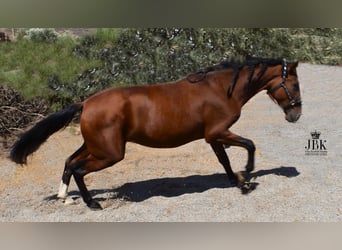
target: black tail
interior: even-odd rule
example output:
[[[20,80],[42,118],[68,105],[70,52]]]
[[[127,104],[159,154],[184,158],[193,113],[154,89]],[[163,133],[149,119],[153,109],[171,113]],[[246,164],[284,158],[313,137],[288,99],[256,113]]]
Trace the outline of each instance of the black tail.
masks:
[[[52,114],[46,118],[39,122],[32,128],[21,136],[21,137],[14,145],[10,153],[11,160],[17,163],[22,164],[26,164],[27,156],[31,154],[37,150],[52,134],[65,127],[69,124],[77,112],[81,111],[83,106],[82,103],[77,103],[69,106],[63,110],[56,113]]]

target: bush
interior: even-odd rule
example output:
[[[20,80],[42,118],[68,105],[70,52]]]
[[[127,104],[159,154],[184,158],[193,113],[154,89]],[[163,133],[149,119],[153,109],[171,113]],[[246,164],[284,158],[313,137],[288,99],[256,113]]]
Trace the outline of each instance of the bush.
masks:
[[[23,38],[25,38],[33,42],[42,42],[53,43],[57,41],[59,36],[59,35],[54,29],[50,28],[31,28],[24,32],[24,34]]]
[[[76,56],[101,61],[101,65],[90,68],[80,73],[73,82],[62,82],[55,76],[50,78],[48,85],[54,92],[54,101],[60,102],[63,106],[71,102],[79,101],[98,91],[111,86],[150,84],[159,82],[174,81],[200,69],[200,68],[215,64],[226,58],[233,57],[245,58],[246,56],[269,57],[282,57],[292,60],[298,60],[303,62],[324,63],[330,63],[334,64],[341,63],[340,52],[342,48],[341,29],[254,29],[250,28],[220,29],[211,28],[205,29],[181,28],[151,28],[149,29],[131,29],[113,30],[107,29],[98,31],[95,35],[85,36],[74,48],[72,53]],[[112,40],[106,42],[106,37]]]
[[[214,64],[229,57],[238,57],[243,58],[247,56],[266,57],[284,57],[290,60],[298,60],[308,62],[337,64],[336,56],[340,57],[342,36],[340,30],[326,29],[295,29],[297,33],[292,29],[253,29],[249,28],[223,29],[195,29],[160,28],[156,29],[123,29],[112,46],[98,47],[94,40],[87,38],[75,50],[75,54],[89,58],[93,57],[102,61],[102,66],[98,67],[99,79],[112,83],[133,85],[176,80],[202,67]],[[93,45],[89,47],[89,40]]]

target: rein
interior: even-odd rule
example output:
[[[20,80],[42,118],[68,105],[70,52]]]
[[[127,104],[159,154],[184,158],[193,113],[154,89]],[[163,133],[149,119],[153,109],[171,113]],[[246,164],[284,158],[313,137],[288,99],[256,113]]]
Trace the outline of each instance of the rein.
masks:
[[[272,96],[273,98],[272,93],[281,88],[283,88],[290,102],[289,103],[289,104],[282,107],[284,111],[286,111],[296,106],[297,105],[301,105],[302,103],[300,98],[298,99],[294,99],[285,83],[288,75],[288,65],[286,60],[284,58],[283,62],[282,75],[282,82],[274,87],[268,90],[267,93],[267,94]]]

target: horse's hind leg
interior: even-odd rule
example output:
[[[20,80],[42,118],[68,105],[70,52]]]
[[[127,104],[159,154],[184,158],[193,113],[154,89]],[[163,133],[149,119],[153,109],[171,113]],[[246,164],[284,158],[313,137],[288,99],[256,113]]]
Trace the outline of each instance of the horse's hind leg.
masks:
[[[72,173],[70,166],[71,164],[79,159],[83,159],[87,157],[89,154],[89,153],[86,148],[85,144],[84,143],[81,147],[66,160],[61,182],[59,190],[57,197],[61,199],[66,199],[68,194],[67,193],[70,182],[71,177]]]
[[[91,155],[87,158],[88,159],[78,161],[70,166],[73,175],[82,197],[84,201],[87,205],[90,208],[96,210],[102,209],[102,208],[99,203],[94,200],[91,196],[84,182],[84,176],[89,173],[91,172],[98,171],[105,168],[110,166],[120,160],[120,159],[115,160],[103,159],[101,160]]]
[[[84,182],[84,176],[92,172],[96,172],[111,166],[120,161],[124,158],[126,142],[122,134],[122,123],[117,119],[115,123],[102,120],[98,121],[94,120],[94,117],[91,117],[91,121],[83,122],[85,119],[85,113],[83,113],[83,118],[81,118],[81,127],[82,133],[86,146],[86,150],[89,154],[84,157],[78,157],[70,166],[71,171],[84,202],[92,209],[102,209],[99,203],[92,198]]]

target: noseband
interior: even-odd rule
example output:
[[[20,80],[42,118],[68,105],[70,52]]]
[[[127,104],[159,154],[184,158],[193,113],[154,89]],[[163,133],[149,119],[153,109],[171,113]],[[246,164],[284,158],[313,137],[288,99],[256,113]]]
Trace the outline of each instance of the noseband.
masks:
[[[282,77],[282,82],[274,87],[268,90],[267,93],[267,94],[272,96],[273,99],[275,99],[272,95],[275,91],[281,88],[283,88],[289,100],[289,104],[282,107],[284,111],[286,111],[298,105],[302,105],[300,104],[302,103],[300,98],[296,99],[294,99],[285,83],[288,75],[288,66],[286,61],[284,58],[283,62]]]

